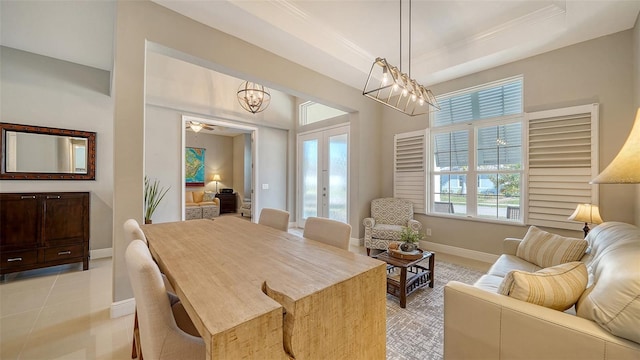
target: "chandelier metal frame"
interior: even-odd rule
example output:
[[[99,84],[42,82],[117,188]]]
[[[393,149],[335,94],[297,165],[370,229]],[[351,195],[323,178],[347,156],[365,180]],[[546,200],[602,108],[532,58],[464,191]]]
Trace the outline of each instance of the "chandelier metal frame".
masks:
[[[243,109],[254,114],[264,111],[270,105],[271,96],[268,89],[261,85],[249,81],[245,81],[240,86],[237,92],[238,101]]]
[[[377,57],[373,63],[363,90],[363,95],[410,116],[416,116],[426,114],[434,109],[439,110],[440,108],[433,93],[410,76],[411,70],[411,0],[409,0],[409,69],[408,73],[402,73],[402,0],[400,0],[400,69],[389,64],[385,58]]]

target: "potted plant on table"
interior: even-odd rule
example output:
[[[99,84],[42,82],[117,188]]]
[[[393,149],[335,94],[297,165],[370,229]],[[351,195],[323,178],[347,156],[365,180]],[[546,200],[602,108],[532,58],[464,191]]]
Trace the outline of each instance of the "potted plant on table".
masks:
[[[399,246],[401,250],[407,252],[411,252],[418,249],[418,242],[423,238],[423,234],[408,227],[404,227],[400,235],[400,239],[403,243]]]
[[[157,207],[168,191],[170,187],[166,188],[162,187],[161,189],[159,186],[159,182],[156,178],[152,183],[147,176],[145,176],[144,183],[144,196],[145,216],[144,220],[146,224],[151,224],[152,222],[151,218]]]

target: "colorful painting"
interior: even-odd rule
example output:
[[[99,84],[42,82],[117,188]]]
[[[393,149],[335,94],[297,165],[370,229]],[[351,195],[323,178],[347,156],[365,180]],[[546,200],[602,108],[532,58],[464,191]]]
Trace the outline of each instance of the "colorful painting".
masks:
[[[186,186],[204,186],[205,178],[205,153],[206,149],[202,148],[195,148],[187,147],[185,150],[185,176]]]

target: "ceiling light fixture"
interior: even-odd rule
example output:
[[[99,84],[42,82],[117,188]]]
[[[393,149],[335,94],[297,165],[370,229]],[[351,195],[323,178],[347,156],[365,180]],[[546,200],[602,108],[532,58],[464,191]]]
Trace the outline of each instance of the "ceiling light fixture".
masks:
[[[400,0],[400,69],[389,64],[385,58],[378,57],[373,63],[370,72],[363,90],[363,95],[406,114],[410,116],[414,116],[426,114],[433,109],[439,110],[440,108],[433,93],[410,76],[411,72],[411,0],[409,0],[409,50],[408,73],[402,73],[402,0]]]
[[[203,124],[198,122],[190,121],[189,127],[196,133],[203,129]]]
[[[270,105],[271,96],[266,87],[249,81],[244,81],[241,85],[237,93],[238,100],[243,109],[254,114],[264,110]]]

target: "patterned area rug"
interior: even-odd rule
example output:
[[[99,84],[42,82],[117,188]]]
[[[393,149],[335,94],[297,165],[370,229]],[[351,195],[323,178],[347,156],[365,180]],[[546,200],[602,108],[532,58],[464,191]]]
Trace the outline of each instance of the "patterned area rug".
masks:
[[[425,287],[410,295],[407,300],[407,305],[405,309],[400,308],[399,300],[393,296],[387,295],[387,359],[391,360],[410,359],[443,359],[444,293],[444,286],[451,280],[472,284],[483,274],[476,270],[445,262],[436,260],[434,288]]]

